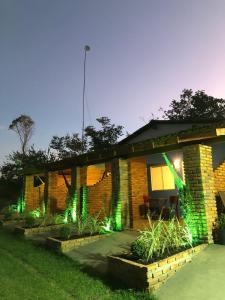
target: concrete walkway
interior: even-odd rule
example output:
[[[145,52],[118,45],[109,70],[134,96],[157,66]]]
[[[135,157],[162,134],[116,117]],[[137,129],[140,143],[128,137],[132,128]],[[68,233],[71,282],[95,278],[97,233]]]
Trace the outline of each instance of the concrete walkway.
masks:
[[[218,300],[225,300],[225,246],[219,245],[210,245],[193,259],[192,263],[186,265],[173,276],[160,288],[156,294],[159,298],[159,300],[205,300],[209,299]]]
[[[112,233],[110,236],[107,236],[89,244],[80,247],[76,249],[66,253],[66,255],[73,259],[73,260],[86,267],[91,269],[95,272],[102,274],[106,274],[107,268],[107,255],[120,254],[130,249],[130,244],[134,241],[139,234],[137,231],[125,230],[126,231]]]

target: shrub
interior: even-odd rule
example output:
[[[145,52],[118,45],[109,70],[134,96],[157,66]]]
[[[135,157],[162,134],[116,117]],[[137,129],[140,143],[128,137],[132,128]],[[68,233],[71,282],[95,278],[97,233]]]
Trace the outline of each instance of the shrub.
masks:
[[[144,242],[142,239],[137,239],[136,241],[131,244],[131,251],[135,258],[138,259],[144,256],[145,247]]]
[[[68,239],[72,236],[73,232],[73,228],[72,225],[65,225],[61,228],[60,229],[59,234],[60,238],[64,239]]]
[[[4,219],[12,219],[16,214],[17,216],[17,206],[15,205],[10,205],[6,207],[4,207],[1,211],[1,213],[5,214],[4,215]]]
[[[25,218],[24,222],[25,220],[25,226],[29,228],[31,228],[35,226],[36,225],[36,221],[35,217],[31,214],[28,214]]]
[[[88,225],[88,218],[86,219],[81,218],[83,217],[77,217],[76,223],[75,224],[75,228],[77,235],[81,236],[81,235],[85,234],[86,231],[87,233]]]
[[[99,219],[99,215],[95,215],[97,216],[89,216],[86,221],[86,231],[92,235],[98,233],[100,233],[102,230],[102,223]]]
[[[54,216],[53,214],[52,224],[60,224],[64,223],[64,218],[65,218],[63,214],[55,214]]]
[[[188,228],[186,224],[182,225],[179,222],[176,218],[173,218],[166,223],[161,218],[161,216],[157,222],[152,223],[150,218],[148,217],[149,222],[149,226],[146,230],[140,231],[140,235],[137,240],[132,243],[131,247],[131,251],[134,257],[143,261],[146,263],[164,257],[165,255],[169,255],[180,250],[184,247],[192,247],[192,237]]]

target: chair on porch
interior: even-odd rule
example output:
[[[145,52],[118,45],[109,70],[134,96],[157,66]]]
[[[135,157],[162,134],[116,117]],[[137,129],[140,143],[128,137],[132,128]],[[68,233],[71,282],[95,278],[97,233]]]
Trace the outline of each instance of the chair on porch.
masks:
[[[177,195],[173,195],[169,197],[170,209],[174,209],[175,214],[178,219],[179,219],[180,216],[179,211],[179,197]]]

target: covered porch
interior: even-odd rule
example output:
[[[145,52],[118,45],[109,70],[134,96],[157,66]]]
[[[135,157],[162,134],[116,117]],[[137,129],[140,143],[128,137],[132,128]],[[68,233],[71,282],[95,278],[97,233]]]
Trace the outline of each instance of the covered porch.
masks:
[[[72,200],[70,214],[74,214],[75,218],[80,216],[100,214],[102,218],[107,217],[113,220],[114,229],[119,230],[128,228],[143,229],[148,223],[146,216],[150,211],[153,219],[157,219],[161,215],[165,220],[174,215],[181,219],[181,211],[177,187],[172,173],[162,154],[166,153],[170,163],[176,173],[189,189],[192,200],[191,230],[193,234],[201,241],[213,242],[213,230],[217,216],[217,211],[215,198],[216,190],[214,180],[222,173],[218,171],[219,166],[215,167],[214,162],[214,156],[219,157],[215,145],[221,143],[223,149],[224,133],[223,128],[204,128],[197,132],[188,132],[129,145],[119,145],[106,152],[100,153],[92,153],[44,166],[41,172],[37,173],[27,171],[25,190],[26,208],[31,210],[38,208],[37,194],[37,188],[34,183],[34,179],[38,174],[42,179],[41,188],[43,200],[50,212],[62,212],[67,209],[68,197]]]

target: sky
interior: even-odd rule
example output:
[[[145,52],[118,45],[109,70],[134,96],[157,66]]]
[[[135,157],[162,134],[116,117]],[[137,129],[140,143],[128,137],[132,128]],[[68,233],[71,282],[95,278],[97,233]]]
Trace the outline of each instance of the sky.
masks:
[[[125,131],[132,133],[151,119],[153,115],[161,118],[160,107],[167,110],[172,99],[178,99],[183,89],[203,90],[215,97],[225,98],[225,16],[225,0],[76,0],[0,0],[0,163],[4,160],[6,155],[19,148],[19,140],[15,133],[7,129],[12,120],[22,114],[28,114],[35,122],[35,130],[30,144],[34,144],[36,148],[46,149],[53,135],[63,136],[67,133],[81,132],[82,122],[82,100],[84,45],[89,45],[92,49],[87,54],[85,124],[96,126],[96,117],[108,116],[113,123],[125,126]]]

